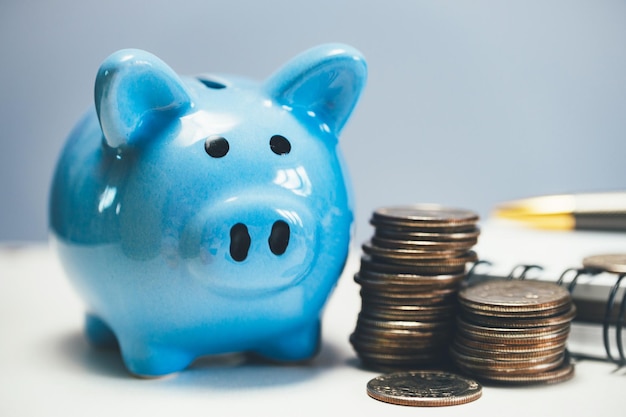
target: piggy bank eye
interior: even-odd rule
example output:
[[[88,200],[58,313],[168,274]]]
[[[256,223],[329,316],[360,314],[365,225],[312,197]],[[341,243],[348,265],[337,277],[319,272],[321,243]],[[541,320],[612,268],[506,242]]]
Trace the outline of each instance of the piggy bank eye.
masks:
[[[224,156],[228,153],[229,149],[229,145],[228,141],[224,138],[220,136],[211,136],[206,139],[204,147],[208,155],[215,158],[220,158]]]
[[[270,140],[270,147],[273,152],[278,155],[282,155],[287,154],[291,151],[291,145],[288,139],[283,136],[279,135],[273,135]]]

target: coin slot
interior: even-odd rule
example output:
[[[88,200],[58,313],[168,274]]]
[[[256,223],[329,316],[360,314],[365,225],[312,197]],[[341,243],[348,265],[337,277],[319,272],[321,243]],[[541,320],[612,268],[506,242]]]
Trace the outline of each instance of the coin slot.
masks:
[[[215,80],[207,78],[198,78],[198,79],[202,84],[211,89],[222,89],[226,88],[226,85]]]

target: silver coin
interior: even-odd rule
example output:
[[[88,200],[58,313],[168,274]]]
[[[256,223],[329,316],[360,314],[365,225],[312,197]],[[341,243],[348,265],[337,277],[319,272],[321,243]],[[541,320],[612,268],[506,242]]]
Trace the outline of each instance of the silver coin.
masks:
[[[407,249],[425,252],[437,252],[466,251],[472,248],[477,243],[477,239],[458,241],[441,241],[421,240],[399,239],[387,238],[376,236],[371,236],[371,245],[382,248],[398,250]]]
[[[509,315],[505,316],[501,315],[491,315],[477,314],[464,310],[463,314],[465,318],[474,323],[492,327],[502,326],[508,328],[533,328],[557,325],[571,322],[575,318],[577,310],[576,306],[572,304],[569,309],[560,314],[547,316],[539,315],[530,315],[530,317],[524,317],[524,315]]]
[[[435,204],[418,204],[414,205],[385,207],[375,210],[372,216],[372,220],[392,224],[405,224],[409,226],[416,225],[431,227],[449,227],[465,225],[474,225],[479,219],[478,214],[469,210],[453,208]]]
[[[444,268],[448,267],[452,268],[465,270],[466,264],[477,261],[477,254],[473,251],[446,254],[446,255],[439,258],[435,258],[430,255],[426,256],[415,253],[408,253],[408,251],[383,251],[378,248],[374,251],[366,251],[365,246],[363,251],[375,262],[403,268],[401,272],[413,270],[427,269]]]
[[[374,258],[364,253],[361,258],[361,270],[385,273],[414,274],[417,275],[433,275],[456,274],[465,273],[466,269],[466,262],[454,263],[426,263],[424,262],[418,263],[414,261],[409,263],[395,263],[385,262]]]
[[[460,368],[479,379],[483,377],[490,378],[495,376],[503,378],[510,377],[518,377],[539,374],[558,368],[564,363],[565,358],[562,353],[546,359],[518,363],[500,362],[496,361],[482,362],[471,360],[461,355],[452,348],[450,351],[457,365]]]
[[[549,370],[537,373],[522,375],[492,374],[481,377],[481,380],[487,382],[510,385],[526,385],[549,384],[554,384],[567,381],[573,378],[575,374],[574,364],[566,360],[559,367]]]
[[[527,351],[512,351],[508,349],[499,349],[498,346],[507,346],[505,345],[492,345],[488,347],[486,345],[481,348],[474,347],[470,344],[463,341],[463,339],[456,335],[453,347],[457,352],[472,357],[499,360],[522,361],[531,360],[537,358],[541,358],[552,355],[563,354],[564,350],[564,343],[553,345],[553,347],[537,349],[535,345],[531,345],[536,349],[531,349]]]
[[[369,271],[363,270],[355,274],[354,281],[363,286],[368,286],[374,288],[387,289],[391,291],[431,291],[441,289],[453,288],[458,289],[466,274],[446,275],[431,275],[393,274],[378,273],[374,271]]]
[[[459,292],[459,299],[460,303],[473,309],[483,312],[518,313],[544,311],[551,311],[562,307],[569,311],[571,300],[571,295],[566,289],[554,283],[528,280],[495,280],[482,282],[468,287]]]
[[[482,394],[482,386],[475,380],[447,372],[439,371],[404,371],[379,376],[369,381],[367,385],[367,394],[376,400],[399,405],[433,407],[464,404],[477,400]]]
[[[604,254],[600,255],[595,255],[584,258],[582,263],[585,268],[598,269],[608,272],[618,274],[626,274],[626,254]]]
[[[390,226],[386,225],[375,229],[374,237],[386,239],[405,241],[417,241],[470,244],[472,242],[477,243],[480,232],[479,228],[475,226],[468,228],[470,230],[458,231],[435,231],[431,230],[427,231],[414,230],[410,228],[399,226]]]

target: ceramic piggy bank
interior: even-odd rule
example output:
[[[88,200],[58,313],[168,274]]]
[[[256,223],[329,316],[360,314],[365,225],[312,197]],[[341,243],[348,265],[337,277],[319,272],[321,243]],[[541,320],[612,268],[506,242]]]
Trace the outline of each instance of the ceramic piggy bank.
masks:
[[[332,44],[315,47],[294,58],[262,83],[234,77],[181,77],[159,59],[141,50],[121,50],[102,63],[95,82],[95,105],[74,128],[61,154],[52,183],[50,202],[51,241],[68,275],[87,305],[86,335],[93,344],[118,344],[126,367],[135,375],[158,376],[182,370],[199,356],[235,352],[250,352],[275,361],[297,361],[313,357],[320,346],[320,325],[323,308],[344,267],[349,247],[353,216],[350,188],[337,139],[358,100],[366,79],[366,65],[359,52],[345,45]]]

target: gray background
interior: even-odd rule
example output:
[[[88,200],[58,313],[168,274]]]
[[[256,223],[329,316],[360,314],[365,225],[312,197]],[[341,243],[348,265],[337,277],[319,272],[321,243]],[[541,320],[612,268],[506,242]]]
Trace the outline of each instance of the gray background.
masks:
[[[262,79],[294,55],[317,44],[338,41],[360,48],[369,63],[370,76],[366,90],[341,139],[355,189],[358,242],[370,236],[369,216],[374,208],[386,205],[429,202],[474,209],[484,218],[498,201],[540,194],[618,189],[626,187],[626,2],[622,1],[358,1],[320,0],[304,2],[286,1],[56,1],[0,0],[0,241],[44,241],[47,236],[46,204],[51,175],[59,152],[69,130],[91,102],[95,73],[102,60],[116,50],[129,47],[146,49],[160,57],[181,74],[227,72]]]

